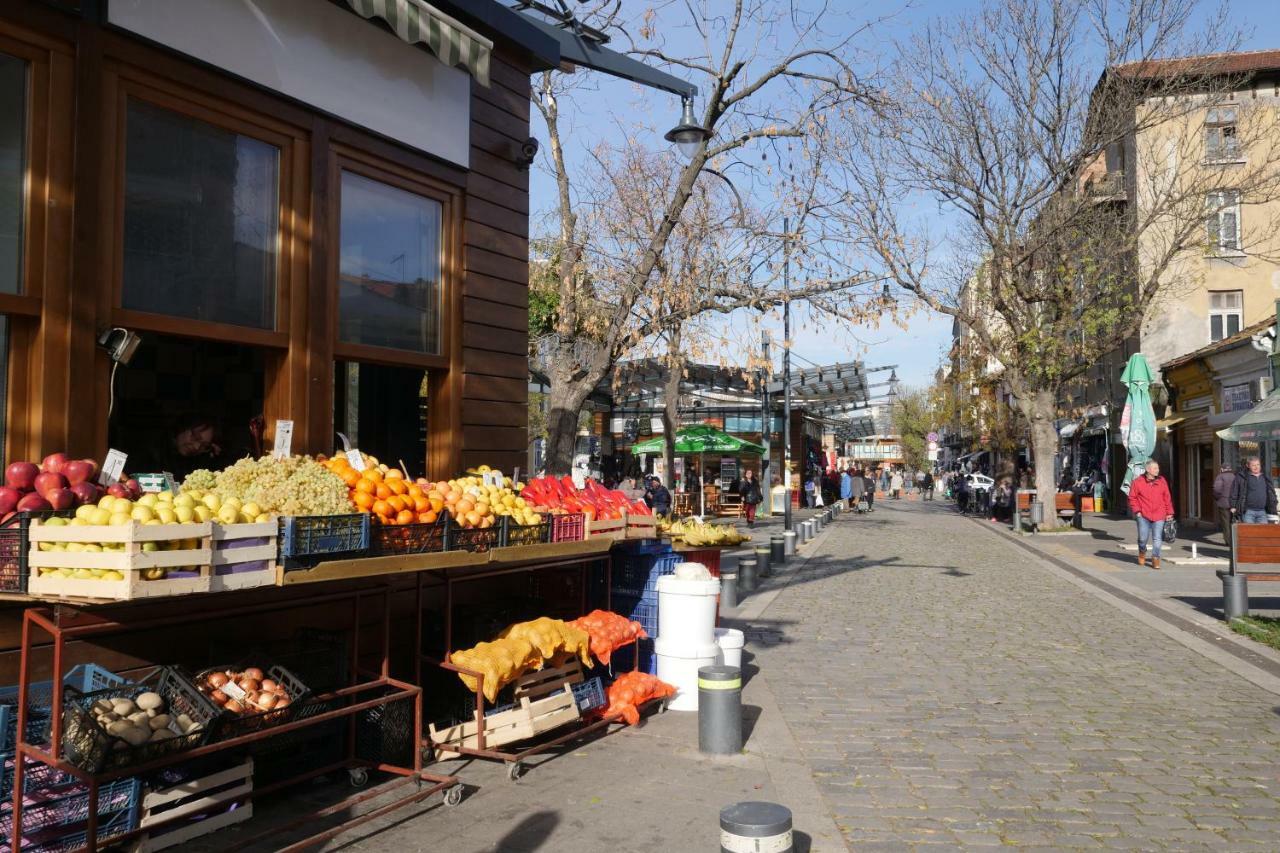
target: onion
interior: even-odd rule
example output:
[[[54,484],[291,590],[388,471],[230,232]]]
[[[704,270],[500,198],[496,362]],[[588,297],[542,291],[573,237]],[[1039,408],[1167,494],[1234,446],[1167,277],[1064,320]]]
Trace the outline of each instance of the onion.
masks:
[[[207,683],[215,689],[219,688],[226,684],[231,679],[223,672],[212,672],[207,678]]]
[[[280,687],[277,682],[271,679],[266,679],[264,678],[261,683],[261,690],[271,693],[275,693],[279,691]]]
[[[263,711],[270,711],[278,706],[278,699],[275,695],[269,694],[265,694],[260,697],[258,704]]]
[[[210,698],[219,705],[225,705],[229,699],[228,695],[220,690],[216,689],[210,694]]]
[[[244,670],[242,674],[244,678],[253,679],[257,681],[262,681],[264,677],[264,672],[260,669],[255,667],[251,667]]]
[[[242,714],[244,711],[244,706],[238,701],[230,698],[223,707],[229,712],[237,714]]]
[[[261,688],[261,680],[253,678],[246,675],[238,681],[238,686],[247,693],[258,692]]]
[[[286,696],[281,696],[275,704],[274,709],[279,710],[285,708],[289,706],[290,702],[289,698]]]

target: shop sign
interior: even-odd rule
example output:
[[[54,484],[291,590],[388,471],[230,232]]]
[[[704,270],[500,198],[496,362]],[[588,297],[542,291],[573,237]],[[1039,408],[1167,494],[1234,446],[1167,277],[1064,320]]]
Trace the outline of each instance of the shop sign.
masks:
[[[103,462],[99,478],[99,484],[105,487],[118,482],[123,471],[127,460],[127,454],[114,448],[109,450]]]
[[[1243,383],[1235,385],[1223,387],[1221,396],[1222,402],[1222,412],[1229,412],[1248,411],[1253,407],[1252,391],[1250,383]]]

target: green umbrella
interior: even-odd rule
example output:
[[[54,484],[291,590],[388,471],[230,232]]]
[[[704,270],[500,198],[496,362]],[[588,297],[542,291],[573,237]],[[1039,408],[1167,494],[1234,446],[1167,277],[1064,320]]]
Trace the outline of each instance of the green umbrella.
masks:
[[[1154,379],[1144,355],[1135,354],[1129,359],[1120,380],[1129,389],[1121,420],[1120,429],[1128,455],[1127,469],[1121,489],[1127,496],[1132,479],[1141,475],[1155,447],[1155,419],[1148,388]]]
[[[732,436],[713,426],[702,424],[682,428],[676,431],[674,452],[682,455],[699,454],[699,467],[705,471],[701,457],[703,453],[761,455],[764,451],[763,446]],[[665,436],[658,436],[633,445],[631,452],[635,455],[665,452]],[[700,489],[699,500],[699,509],[701,515],[705,509],[705,491]]]

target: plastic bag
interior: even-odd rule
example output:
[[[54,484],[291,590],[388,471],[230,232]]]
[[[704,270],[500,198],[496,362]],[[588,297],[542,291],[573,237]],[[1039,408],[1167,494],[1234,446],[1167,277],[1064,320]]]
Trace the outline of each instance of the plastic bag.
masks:
[[[570,623],[547,617],[541,617],[535,620],[509,625],[499,636],[503,638],[516,638],[528,641],[544,660],[551,659],[554,665],[560,665],[575,656],[581,660],[584,666],[591,666],[590,647],[590,637],[586,631]]]
[[[458,666],[483,674],[483,692],[486,699],[492,704],[501,689],[532,668],[541,668],[542,657],[529,641],[513,637],[499,639],[493,642],[483,642],[470,649],[453,652],[449,661]],[[476,691],[478,686],[476,677],[465,673],[459,673],[460,678],[470,691]]]
[[[639,707],[649,701],[674,695],[676,691],[675,687],[660,680],[655,676],[641,672],[628,672],[618,678],[608,687],[608,703],[603,712],[604,716],[619,716],[629,725],[636,725],[639,721]]]
[[[597,610],[570,623],[589,634],[590,652],[598,661],[607,665],[610,661],[612,652],[637,640],[647,638],[647,634],[641,624],[609,611]]]

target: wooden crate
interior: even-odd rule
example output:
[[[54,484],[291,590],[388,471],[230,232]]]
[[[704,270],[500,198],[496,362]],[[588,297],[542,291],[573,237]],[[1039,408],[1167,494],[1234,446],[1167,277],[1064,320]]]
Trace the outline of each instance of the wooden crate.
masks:
[[[526,739],[581,719],[571,686],[583,680],[580,662],[576,660],[564,666],[546,669],[522,676],[515,682],[516,708],[487,713],[483,720],[486,748],[494,748]],[[429,726],[430,738],[436,743],[473,748],[478,748],[478,727],[475,719],[457,725],[440,727]]]
[[[608,519],[600,520],[588,519],[586,523],[587,539],[600,538],[615,540],[621,540],[626,538],[626,517],[619,519]]]
[[[278,522],[274,520],[268,522],[228,524],[212,522],[212,569],[210,590],[214,592],[253,588],[275,584],[278,553]]]
[[[654,516],[629,513],[624,513],[626,539],[651,539],[658,538],[657,522]]]
[[[184,524],[146,525],[136,521],[126,525],[50,526],[33,521],[29,531],[31,547],[27,560],[31,569],[28,587],[29,595],[40,596],[126,600],[207,592],[211,587],[212,527],[210,522]],[[60,552],[41,550],[40,543],[111,543],[125,545],[124,551],[82,552]],[[116,570],[124,575],[122,580],[68,578],[39,572],[46,568]],[[164,543],[179,540],[197,540],[200,547],[175,550],[144,551],[144,543]],[[193,576],[145,580],[142,571],[155,568],[181,569],[194,572]]]
[[[160,790],[147,790],[142,799],[139,825],[141,829],[179,817],[188,817],[189,821],[170,824],[153,836],[149,833],[141,836],[133,847],[134,853],[145,853],[169,848],[248,820],[252,817],[252,802],[247,800],[229,811],[230,802],[252,792],[253,760],[247,757],[242,764]]]

